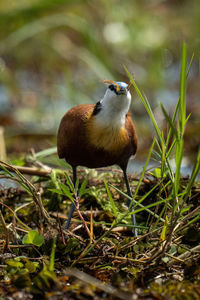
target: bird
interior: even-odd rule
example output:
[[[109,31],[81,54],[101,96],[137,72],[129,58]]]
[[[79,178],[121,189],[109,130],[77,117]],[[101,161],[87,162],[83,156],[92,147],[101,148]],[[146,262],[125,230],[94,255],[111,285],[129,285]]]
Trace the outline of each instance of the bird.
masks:
[[[127,166],[130,158],[136,155],[138,140],[136,130],[129,111],[131,102],[131,92],[130,94],[131,80],[128,84],[124,82],[108,80],[102,81],[108,85],[105,93],[102,99],[95,104],[80,104],[68,110],[61,120],[57,136],[57,152],[60,159],[65,159],[67,163],[71,165],[73,173],[73,181],[74,187],[77,179],[77,166],[83,166],[89,168],[98,168],[116,165],[120,167],[123,173],[128,196],[132,198],[131,190],[127,174]],[[65,225],[65,229],[69,228],[70,222],[76,205],[72,202],[67,221]],[[132,217],[133,229],[135,237],[138,235],[135,215],[133,212]],[[126,205],[133,211],[133,204],[130,208],[131,201],[129,199]]]

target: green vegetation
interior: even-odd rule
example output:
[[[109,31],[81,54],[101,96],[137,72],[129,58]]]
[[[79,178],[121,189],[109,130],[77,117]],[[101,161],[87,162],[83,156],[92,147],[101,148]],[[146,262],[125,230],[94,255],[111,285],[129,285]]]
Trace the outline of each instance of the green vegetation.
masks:
[[[85,297],[92,295],[101,298],[103,292],[125,300],[136,292],[134,287],[142,288],[140,296],[153,296],[177,297],[182,299],[183,293],[177,289],[187,287],[184,296],[196,299],[199,294],[199,257],[200,249],[199,244],[200,238],[199,225],[200,221],[199,206],[199,182],[195,182],[200,169],[200,150],[198,151],[192,173],[189,178],[182,178],[180,171],[183,157],[184,145],[184,133],[187,125],[190,121],[186,111],[186,82],[191,63],[187,71],[187,48],[183,43],[180,76],[180,95],[171,119],[164,106],[160,104],[169,129],[165,137],[156,120],[150,104],[139,88],[127,68],[126,71],[154,126],[156,134],[139,178],[132,178],[131,183],[134,190],[132,201],[135,205],[134,210],[138,220],[139,237],[135,240],[130,223],[130,213],[122,204],[128,196],[123,192],[124,188],[119,179],[121,175],[119,171],[112,176],[108,173],[99,174],[94,170],[87,175],[85,171],[81,169],[80,180],[74,187],[69,175],[70,169],[66,172],[61,169],[41,169],[29,168],[33,173],[29,180],[19,171],[28,172],[26,168],[15,167],[0,161],[0,176],[17,182],[18,186],[15,191],[5,190],[8,199],[2,205],[1,217],[2,280],[8,279],[15,289],[23,289],[24,298],[31,294],[49,299],[66,295],[76,298],[80,293]],[[66,219],[67,211],[66,198],[68,204],[75,199],[76,206],[78,197],[80,204],[77,208],[77,217],[73,220],[72,231],[63,231],[61,223],[62,218]],[[44,163],[43,159],[54,155],[55,148],[41,152],[28,159],[33,163]],[[152,155],[160,165],[150,172],[146,169]],[[176,165],[174,172],[171,162],[171,158],[174,154]],[[16,201],[16,191],[20,192],[20,201]],[[157,274],[164,280],[158,283],[156,279]],[[50,211],[53,202],[57,212]],[[7,252],[12,252],[13,257],[8,259]],[[10,193],[13,193],[14,201],[10,202]],[[87,290],[81,290],[81,285],[87,286]],[[77,193],[77,189],[80,184],[79,197]],[[3,289],[4,295],[10,295]],[[101,281],[107,282],[103,286]],[[112,288],[111,282],[116,288]]]
[[[39,235],[37,231],[33,230],[30,230],[23,238],[23,239],[22,243],[25,244],[32,244],[39,247],[44,243],[44,240],[43,236]]]
[[[199,52],[200,0],[142,0],[136,1],[96,0],[8,0],[0,2],[0,300],[9,299],[116,299],[200,299],[200,182],[199,177],[200,163],[199,72],[200,68]],[[136,159],[133,164],[134,172],[129,173],[134,205],[139,236],[134,238],[130,213],[125,204],[128,197],[121,172],[114,167],[101,170],[78,169],[78,180],[74,187],[71,178],[71,167],[56,157],[56,131],[62,115],[72,106],[82,103],[96,103],[104,93],[105,87],[101,82],[105,79],[132,82],[132,114],[139,138],[139,147]],[[72,200],[78,205],[69,231],[63,229]]]

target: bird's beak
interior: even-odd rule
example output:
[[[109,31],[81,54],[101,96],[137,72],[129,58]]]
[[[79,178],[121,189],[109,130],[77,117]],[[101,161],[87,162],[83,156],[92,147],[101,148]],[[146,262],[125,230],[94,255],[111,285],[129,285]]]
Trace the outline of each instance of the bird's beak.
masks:
[[[110,84],[114,84],[116,87],[116,91],[119,92],[120,90],[119,86],[115,81],[107,80],[103,80],[104,83]]]

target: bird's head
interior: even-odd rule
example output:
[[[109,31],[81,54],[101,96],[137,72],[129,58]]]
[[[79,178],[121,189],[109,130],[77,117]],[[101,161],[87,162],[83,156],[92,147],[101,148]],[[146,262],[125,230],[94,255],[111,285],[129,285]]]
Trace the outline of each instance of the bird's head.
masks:
[[[123,82],[117,82],[108,80],[104,80],[104,83],[108,84],[108,87],[105,94],[103,100],[102,98],[102,103],[107,109],[111,111],[121,113],[119,112],[126,114],[128,111],[130,106],[131,100],[131,95],[129,90],[131,85],[131,83],[128,84]]]
[[[93,116],[95,116],[95,119],[97,123],[101,124],[101,126],[108,127],[112,127],[121,128],[125,123],[125,119],[130,107],[131,99],[131,95],[129,91],[131,84],[131,83],[127,84],[123,82],[117,82],[108,80],[104,80],[104,83],[108,84],[108,87],[103,98],[97,103],[93,112]]]
[[[131,85],[131,81],[129,84],[122,82],[117,82],[108,80],[104,80],[104,84],[105,83],[109,84],[108,89],[108,90],[112,91],[115,95],[119,96],[120,95],[127,95],[129,92],[130,94],[129,90]]]

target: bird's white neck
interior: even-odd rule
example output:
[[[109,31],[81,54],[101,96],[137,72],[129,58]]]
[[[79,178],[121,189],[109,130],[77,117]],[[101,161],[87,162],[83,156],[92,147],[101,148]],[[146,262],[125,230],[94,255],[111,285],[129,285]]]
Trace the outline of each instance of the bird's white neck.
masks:
[[[113,92],[108,89],[107,90],[103,98],[100,102],[102,106],[100,112],[95,116],[96,118],[96,123],[101,126],[106,128],[109,127],[118,129],[124,126],[125,122],[126,115],[128,112],[130,107],[131,99],[131,95],[129,91],[128,90],[126,94],[117,95]]]

